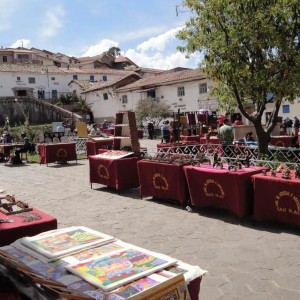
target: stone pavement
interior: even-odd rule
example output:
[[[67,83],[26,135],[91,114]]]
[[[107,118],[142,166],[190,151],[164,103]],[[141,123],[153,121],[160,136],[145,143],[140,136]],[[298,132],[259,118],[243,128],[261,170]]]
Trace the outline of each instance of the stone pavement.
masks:
[[[141,200],[137,189],[125,191],[120,194],[101,185],[93,184],[93,189],[90,188],[88,160],[79,160],[77,164],[72,162],[67,165],[50,165],[26,164],[19,166],[10,166],[0,165],[1,179],[0,188],[35,207],[57,217],[59,228],[75,225],[83,225],[113,236],[125,241],[148,249],[166,254],[193,265],[198,265],[209,272],[202,279],[200,297],[205,300],[218,299],[300,299],[300,244],[299,231],[295,229],[289,229],[284,226],[256,224],[255,228],[249,220],[241,223],[235,218],[223,211],[196,210],[189,212],[177,205],[166,202],[154,202],[150,198]],[[151,141],[144,139],[140,144],[149,148],[155,148],[156,141]]]

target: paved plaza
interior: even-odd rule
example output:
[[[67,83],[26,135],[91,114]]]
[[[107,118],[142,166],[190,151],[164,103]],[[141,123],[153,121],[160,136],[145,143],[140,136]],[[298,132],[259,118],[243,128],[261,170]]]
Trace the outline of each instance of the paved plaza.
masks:
[[[84,159],[64,165],[50,164],[49,165],[29,164],[10,166],[0,165],[1,171],[1,179],[0,188],[35,207],[56,217],[58,221],[59,228],[77,225],[83,225],[141,247],[168,255],[193,265],[198,265],[209,272],[203,278],[201,286],[200,298],[205,300],[218,299],[296,299],[300,299],[300,243],[299,230],[278,225],[262,224],[253,225],[250,220],[245,220],[241,223],[234,217],[224,211],[199,209],[189,213],[178,205],[166,202],[154,202],[151,198],[141,199],[137,188],[119,193],[95,183],[92,190],[89,181],[89,169],[88,160]],[[154,149],[156,142],[144,139],[140,145]]]

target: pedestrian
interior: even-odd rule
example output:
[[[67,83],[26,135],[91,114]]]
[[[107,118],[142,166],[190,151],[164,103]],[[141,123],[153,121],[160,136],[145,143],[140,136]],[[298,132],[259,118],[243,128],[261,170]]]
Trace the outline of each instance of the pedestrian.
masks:
[[[233,124],[234,126],[238,126],[243,125],[243,122],[240,115],[237,115],[237,116]]]
[[[292,130],[293,122],[290,118],[289,120],[289,117],[285,117],[287,118],[283,121],[282,127],[286,130],[285,131],[288,136],[292,136]]]
[[[90,132],[89,136],[91,137],[100,136],[101,134],[101,132],[97,124],[94,124],[93,127]]]
[[[221,118],[220,116],[218,123],[220,128],[222,125],[223,125],[224,121],[225,118],[229,120],[230,114],[229,112],[226,112],[225,115],[221,115]]]
[[[162,142],[169,143],[170,141],[170,131],[169,122],[168,120],[164,122],[163,123],[163,124],[161,128]]]
[[[154,134],[154,127],[153,122],[149,121],[148,124],[148,131],[149,139],[153,140]]]
[[[222,145],[223,153],[228,157],[230,157],[232,152],[232,149],[231,149],[233,142],[233,130],[231,126],[229,124],[229,119],[225,118],[223,122],[223,124],[218,130],[218,137],[220,138]]]
[[[294,126],[294,134],[297,138],[298,136],[298,134],[300,125],[300,121],[296,115],[294,117],[293,128]]]

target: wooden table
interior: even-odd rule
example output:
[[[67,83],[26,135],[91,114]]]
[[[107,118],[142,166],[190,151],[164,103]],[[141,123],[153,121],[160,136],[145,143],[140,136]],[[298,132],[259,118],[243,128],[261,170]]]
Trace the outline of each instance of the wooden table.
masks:
[[[29,236],[33,236],[42,232],[50,230],[57,229],[57,219],[35,208],[34,207],[32,211],[19,214],[7,215],[1,212],[0,213],[0,219],[3,218],[13,219],[15,221],[12,223],[0,223],[0,246],[7,245],[22,237]],[[29,221],[33,218],[40,218],[40,219]]]
[[[38,144],[38,148],[40,164],[45,164],[57,162],[66,162],[74,160],[75,160],[77,164],[76,143],[70,142],[68,143],[50,143]]]
[[[244,168],[235,172],[229,172],[227,168],[221,169],[216,169],[209,165],[204,165],[200,167],[186,166],[184,168],[190,195],[191,204],[195,206],[204,207],[212,207],[226,209],[232,212],[239,217],[245,217],[252,214],[253,206],[253,190],[251,176],[261,172],[263,168],[259,167]]]
[[[291,170],[291,175],[292,179],[281,179],[282,174],[277,172],[276,177],[271,177],[269,171],[266,176],[259,174],[252,176],[254,191],[254,211],[253,218],[257,221],[273,221],[285,224],[290,224],[300,226],[300,180],[295,178],[295,172]]]
[[[92,187],[92,183],[98,183],[106,186],[111,187],[117,190],[122,190],[134,188],[138,188],[139,184],[137,166],[137,162],[141,159],[137,157],[134,157],[115,159],[99,157],[97,154],[93,156],[89,156],[90,177],[91,189]]]
[[[140,187],[140,191],[141,197],[145,196],[149,196],[156,197],[162,199],[169,199],[177,201],[183,205],[187,202],[189,194],[188,193],[188,188],[183,169],[183,166],[179,166],[171,164],[142,160],[137,163]]]

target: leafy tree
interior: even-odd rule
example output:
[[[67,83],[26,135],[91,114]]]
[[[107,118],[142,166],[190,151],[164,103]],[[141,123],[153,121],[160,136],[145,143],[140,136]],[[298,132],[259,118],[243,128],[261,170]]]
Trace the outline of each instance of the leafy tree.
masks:
[[[117,47],[112,47],[110,48],[109,49],[109,50],[105,52],[105,53],[114,57],[116,57],[120,55],[121,53],[121,49]]]
[[[185,41],[186,45],[178,49],[189,54],[199,51],[203,53],[204,59],[200,66],[207,75],[216,80],[217,84],[214,92],[218,95],[226,95],[228,102],[232,101],[239,109],[244,116],[253,123],[258,137],[259,153],[267,153],[270,135],[276,124],[279,108],[284,101],[292,102],[299,95],[300,69],[300,0],[182,0],[182,6],[188,9],[191,15],[184,28],[178,34],[179,39]],[[267,95],[271,91],[275,96],[271,117],[265,127],[262,124],[262,118],[266,109]],[[249,104],[253,107],[252,111],[248,110]]]
[[[144,100],[140,100],[137,104],[135,111],[136,118],[138,123],[149,122],[149,121],[153,122],[154,126],[158,126],[162,120],[171,116],[172,115],[172,111],[170,110],[170,106],[169,106],[165,103],[155,101],[153,98],[149,98]]]

